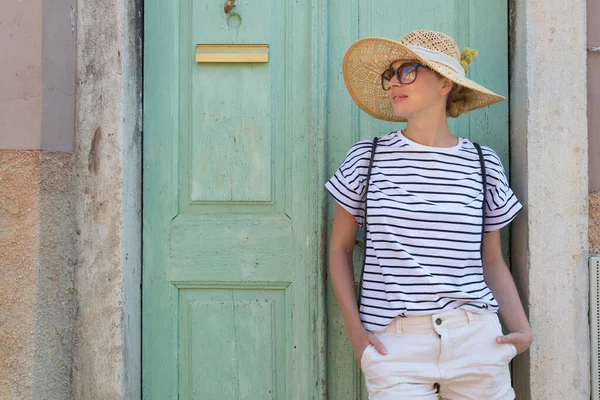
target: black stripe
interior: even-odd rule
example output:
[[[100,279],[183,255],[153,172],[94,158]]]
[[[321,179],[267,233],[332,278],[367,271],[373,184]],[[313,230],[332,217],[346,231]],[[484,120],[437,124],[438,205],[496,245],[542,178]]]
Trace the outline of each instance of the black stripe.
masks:
[[[453,225],[476,226],[481,226],[481,223],[472,223],[455,221],[451,222],[443,221],[436,221],[417,218],[410,218],[403,216],[398,216],[387,214],[371,214],[370,217],[375,217],[388,218],[392,220],[396,220],[400,222],[403,221],[407,221],[420,222],[426,224],[440,224]]]
[[[466,234],[474,234],[470,232],[457,231],[453,230],[435,229],[429,228],[427,229],[423,228],[411,227],[409,228],[404,226],[392,224],[372,223],[369,225],[374,226],[385,226],[399,228],[403,228],[408,230],[421,231],[440,232],[445,233]]]
[[[384,205],[379,206],[371,206],[370,209],[381,210],[395,210],[407,212],[411,213],[426,214],[438,215],[445,216],[457,216],[467,218],[475,218],[479,219],[479,215],[475,213],[471,214],[463,212],[437,211],[434,211],[414,208],[414,209],[398,207],[399,206]],[[407,206],[411,206],[416,203],[403,203],[397,200],[389,199],[378,198],[376,199],[370,199],[372,200],[376,200],[380,203],[389,202],[393,204],[401,204]],[[438,209],[438,207],[428,204],[429,208],[434,208]],[[478,201],[481,203],[481,200]]]
[[[481,268],[481,262],[474,265],[462,265],[460,266],[442,265],[420,263],[416,266],[421,267],[442,268],[453,269],[457,270],[459,269],[461,270],[467,268]],[[380,268],[391,269],[395,269],[395,270],[404,268],[409,269],[417,269],[412,266],[390,265],[385,265],[375,264],[367,262],[366,266],[372,266]],[[366,258],[370,259],[374,258],[373,256],[369,256]],[[411,260],[415,262],[417,261],[410,259]],[[398,260],[400,259],[395,259]]]
[[[410,239],[417,239],[428,240],[441,241],[455,243],[479,243],[479,240],[467,241],[469,240],[461,240],[445,238],[429,238],[421,236],[414,236],[396,233],[394,236]],[[395,240],[377,239],[372,238],[375,235],[384,235],[377,232],[369,232],[371,235],[370,241],[374,243],[390,243],[399,244],[399,242]],[[477,235],[474,232],[473,235]]]

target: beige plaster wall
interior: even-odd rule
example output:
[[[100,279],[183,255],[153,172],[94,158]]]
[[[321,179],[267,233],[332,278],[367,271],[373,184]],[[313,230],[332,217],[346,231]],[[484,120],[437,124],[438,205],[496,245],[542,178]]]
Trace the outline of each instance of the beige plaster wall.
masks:
[[[74,131],[74,108],[75,0],[9,0],[2,2],[0,14],[0,399],[71,399],[71,387],[74,314],[74,293],[73,289],[75,228],[72,185],[72,158]]]
[[[42,29],[41,41],[42,47],[42,63],[43,73],[42,86],[43,90],[42,96],[41,142],[40,148],[49,151],[74,152],[75,108],[75,14],[76,0],[43,0]]]
[[[141,387],[141,102],[143,24],[142,1],[116,2],[79,1],[76,12],[74,0],[8,0],[2,4],[0,14],[0,399],[140,399]],[[80,67],[75,71],[75,53]]]
[[[41,144],[42,92],[42,0],[17,1],[10,0],[2,2],[0,14],[0,149],[39,149]]]
[[[2,292],[0,299],[0,373],[0,399],[24,399],[31,398],[33,373],[34,335],[37,294],[37,274],[39,239],[38,235],[39,195],[39,152],[0,151],[0,255],[0,285]]]
[[[72,396],[72,366],[75,316],[74,275],[76,266],[75,243],[76,238],[73,184],[73,157],[70,153],[40,151],[39,164],[39,241],[35,338],[35,349],[33,370],[34,382],[32,399],[69,400]]]
[[[71,399],[71,368],[73,337],[73,217],[71,198],[71,155],[64,153],[52,153],[37,151],[0,150],[0,399]]]
[[[0,149],[17,149],[28,150],[41,149],[51,151],[72,152],[74,147],[75,79],[75,0],[31,0],[23,1],[7,0],[1,3],[0,20]]]

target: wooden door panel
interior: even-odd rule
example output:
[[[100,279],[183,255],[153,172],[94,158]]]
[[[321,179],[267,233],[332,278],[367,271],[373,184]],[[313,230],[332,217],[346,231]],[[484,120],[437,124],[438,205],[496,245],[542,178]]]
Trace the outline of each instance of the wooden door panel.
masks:
[[[345,87],[341,70],[342,57],[349,46],[361,37],[383,37],[400,40],[403,35],[415,29],[430,29],[444,32],[456,39],[461,50],[465,47],[472,47],[479,51],[480,56],[472,64],[468,76],[496,92],[506,96],[508,92],[508,5],[506,1],[448,0],[415,1],[411,0],[329,0],[328,5],[328,84],[327,121],[328,130],[327,177],[332,176],[351,146],[359,140],[382,135],[404,127],[400,124],[377,120],[360,111],[350,98]],[[328,395],[329,400],[367,399],[364,380],[354,358],[337,302],[330,284],[328,284],[327,296],[328,348],[327,368],[328,372]],[[473,111],[472,115],[449,120],[450,130],[457,135],[494,147],[508,169],[508,103],[504,102],[482,110]],[[328,197],[328,225],[330,229],[336,201]],[[358,282],[362,250],[355,253],[355,275]],[[504,237],[504,249],[508,250],[506,231]]]
[[[293,105],[290,92],[286,91],[285,62],[298,61],[292,53],[293,46],[284,46],[285,33],[289,26],[284,2],[274,0],[257,2],[236,2],[236,7],[228,17],[219,2],[182,0],[181,73],[181,103],[180,184],[181,190],[180,203],[181,211],[187,213],[285,213],[286,175],[285,163],[292,155],[286,151],[286,144],[290,139],[290,132],[285,123],[293,121],[283,118]],[[269,48],[269,63],[195,63],[193,50],[197,44],[267,44]],[[239,28],[233,29],[232,20],[240,22]]]
[[[319,165],[311,162],[316,143],[323,141],[312,120],[323,94],[309,65],[317,65],[319,54],[311,51],[320,19],[312,19],[314,3],[306,2],[237,0],[232,15],[223,13],[224,1],[190,0],[175,1],[149,0],[145,3],[146,23],[144,117],[144,179],[143,378],[145,399],[293,399],[322,398],[324,382],[324,347],[322,279],[319,257],[322,182],[316,187],[310,179],[319,174]],[[196,63],[195,54],[197,44],[268,44],[270,57],[267,63]]]
[[[273,286],[266,291],[264,287],[258,288],[196,287],[189,285],[180,290],[180,329],[182,339],[180,343],[180,362],[182,366],[181,391],[181,398],[232,399],[275,399],[285,397],[285,330],[284,326],[286,313],[285,300],[285,286]]]

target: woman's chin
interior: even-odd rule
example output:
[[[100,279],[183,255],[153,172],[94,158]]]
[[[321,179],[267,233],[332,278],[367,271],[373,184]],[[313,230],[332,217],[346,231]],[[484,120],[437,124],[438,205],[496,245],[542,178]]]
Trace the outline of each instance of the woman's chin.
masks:
[[[393,104],[392,105],[392,110],[395,116],[399,118],[406,119],[412,114],[409,109],[408,111],[406,107],[400,107],[399,105]]]
[[[408,120],[417,116],[418,115],[422,114],[424,110],[416,107],[407,107],[406,105],[402,107],[392,105],[392,110],[393,112],[396,117],[401,119]]]
[[[411,114],[403,110],[404,111],[398,111],[394,110],[394,115],[398,118],[404,119],[408,119],[409,118]]]

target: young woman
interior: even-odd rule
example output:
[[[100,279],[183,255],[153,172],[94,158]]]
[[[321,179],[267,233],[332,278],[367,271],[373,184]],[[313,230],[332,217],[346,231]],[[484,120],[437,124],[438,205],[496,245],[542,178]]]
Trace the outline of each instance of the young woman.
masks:
[[[453,136],[446,119],[505,99],[466,78],[466,69],[477,52],[466,48],[461,55],[454,40],[443,33],[419,30],[409,33],[400,42],[379,38],[362,39],[351,46],[343,59],[343,74],[350,95],[361,109],[375,118],[391,121],[407,122],[406,129],[383,135],[374,145],[371,140],[358,142],[351,148],[341,166],[325,186],[337,202],[330,248],[330,271],[334,289],[357,360],[363,370],[370,399],[445,399],[502,400],[515,398],[511,385],[508,364],[515,355],[528,349],[532,341],[532,333],[510,273],[502,256],[500,228],[511,222],[522,207],[510,188],[499,158],[491,148],[477,146],[466,138]],[[352,258],[358,226],[366,222],[366,253],[359,308],[356,299]],[[510,334],[503,335],[498,317],[499,312]]]

